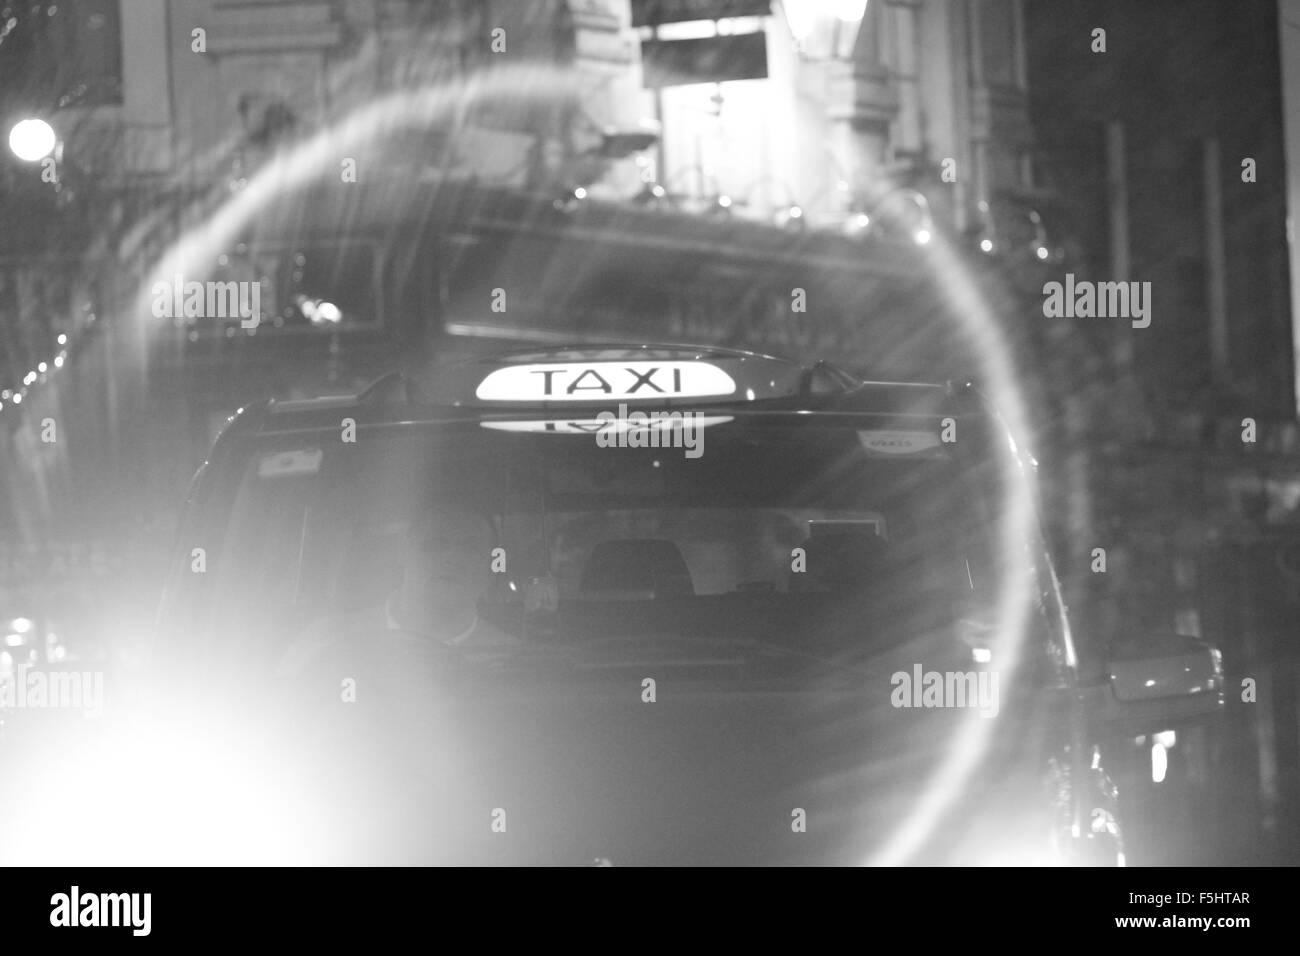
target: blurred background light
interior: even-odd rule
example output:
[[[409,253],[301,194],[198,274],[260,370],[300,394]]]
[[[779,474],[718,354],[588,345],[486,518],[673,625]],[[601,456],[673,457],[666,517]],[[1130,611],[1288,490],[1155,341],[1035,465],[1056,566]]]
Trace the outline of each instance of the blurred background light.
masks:
[[[25,162],[36,162],[50,155],[54,150],[57,143],[57,138],[52,126],[42,119],[29,118],[20,121],[11,128],[9,136],[9,146],[14,155]]]

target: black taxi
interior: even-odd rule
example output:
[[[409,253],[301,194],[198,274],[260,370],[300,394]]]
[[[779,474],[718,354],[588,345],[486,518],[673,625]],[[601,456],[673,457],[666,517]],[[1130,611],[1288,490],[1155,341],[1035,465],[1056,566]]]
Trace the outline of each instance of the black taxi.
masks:
[[[354,864],[1123,864],[1122,822],[1097,744],[1106,727],[1159,730],[1163,721],[1215,712],[1223,701],[1217,652],[1190,639],[1171,639],[1149,653],[1117,653],[1103,676],[1085,675],[1035,510],[1034,465],[975,386],[863,381],[835,367],[713,347],[643,346],[534,349],[461,361],[416,380],[390,374],[357,396],[247,406],[227,426],[193,484],[159,621],[159,671],[181,699],[257,742],[284,781],[258,815],[284,821],[276,861]]]

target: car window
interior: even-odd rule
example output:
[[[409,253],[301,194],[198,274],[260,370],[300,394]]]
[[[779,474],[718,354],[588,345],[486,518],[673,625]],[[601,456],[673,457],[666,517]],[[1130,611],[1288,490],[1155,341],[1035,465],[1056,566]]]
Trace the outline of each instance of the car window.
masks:
[[[529,589],[546,580],[558,601],[557,616],[532,636],[562,643],[649,630],[794,643],[815,641],[819,609],[856,606],[863,624],[839,631],[833,639],[869,644],[946,617],[949,608],[992,599],[999,573],[987,465],[941,447],[920,455],[884,454],[855,427],[793,426],[731,421],[710,427],[704,456],[692,459],[673,449],[600,448],[588,438],[483,428],[476,423],[374,430],[355,443],[276,436],[247,440],[228,467],[238,474],[219,546],[212,553],[209,631],[223,646],[269,659],[313,621],[380,605],[402,582],[403,540],[415,515],[428,506],[486,514],[493,525],[493,583],[482,599],[487,612],[508,629],[522,629]]]

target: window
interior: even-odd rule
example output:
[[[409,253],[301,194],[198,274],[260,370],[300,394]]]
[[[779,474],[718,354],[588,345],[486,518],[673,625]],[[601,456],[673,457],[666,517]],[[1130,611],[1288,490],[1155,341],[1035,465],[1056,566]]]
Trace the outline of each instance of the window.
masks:
[[[60,3],[48,0],[29,4],[0,4],[0,25],[10,24],[0,45],[0,87],[9,99],[24,100],[26,109],[41,110],[77,106],[116,105],[122,103],[122,62],[119,0],[80,0]]]
[[[60,106],[87,106],[118,105],[122,104],[122,58],[120,13],[118,0],[79,0],[75,3],[48,4],[48,9],[56,11],[52,19],[56,26],[56,46],[54,52],[67,77],[60,100]]]

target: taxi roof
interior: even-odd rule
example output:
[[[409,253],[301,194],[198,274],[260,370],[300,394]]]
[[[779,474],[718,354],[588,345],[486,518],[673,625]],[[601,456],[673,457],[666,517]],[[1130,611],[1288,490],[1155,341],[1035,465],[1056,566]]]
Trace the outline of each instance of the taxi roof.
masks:
[[[971,402],[972,384],[866,381],[826,362],[804,363],[749,351],[712,346],[649,344],[645,345],[531,348],[476,357],[437,367],[418,379],[390,371],[358,394],[289,401],[272,400],[241,410],[230,430],[237,433],[271,433],[337,427],[341,413],[360,424],[427,424],[450,422],[617,409],[620,404],[642,409],[723,411],[742,414],[785,413],[827,413],[931,418],[985,411]]]

